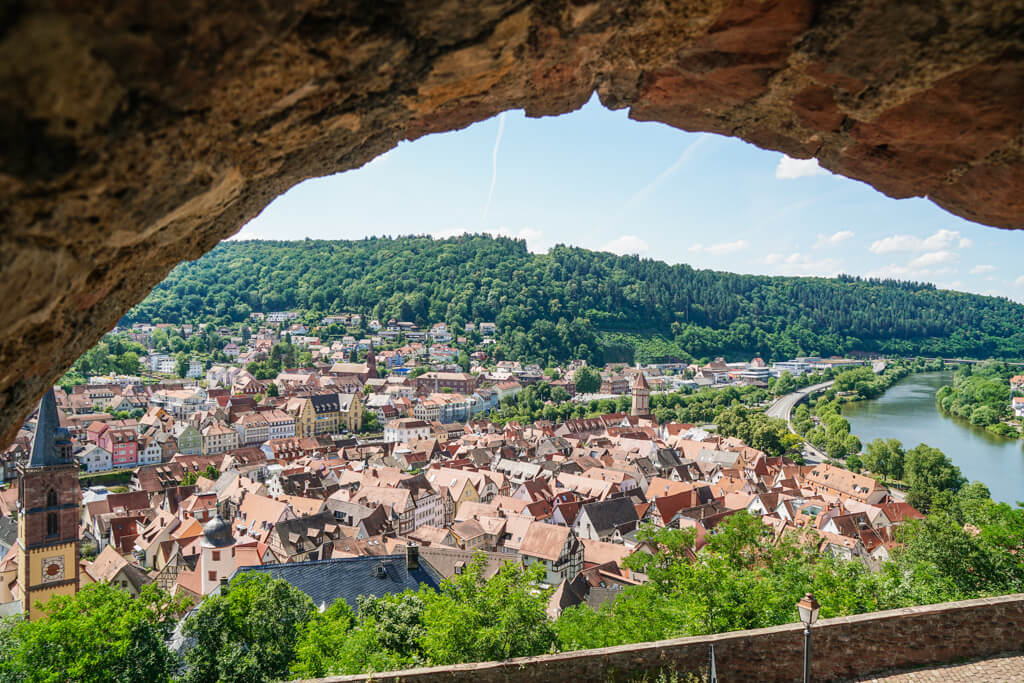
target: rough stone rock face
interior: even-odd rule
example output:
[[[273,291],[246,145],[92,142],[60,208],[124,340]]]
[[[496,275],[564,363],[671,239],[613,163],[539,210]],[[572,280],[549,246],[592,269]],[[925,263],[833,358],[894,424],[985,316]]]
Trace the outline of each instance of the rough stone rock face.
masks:
[[[280,193],[304,179],[358,167],[405,139],[456,129],[515,107],[535,116],[560,114],[580,107],[596,91],[608,108],[629,107],[632,118],[728,135],[800,158],[816,157],[828,169],[869,183],[892,197],[925,196],[958,216],[1006,229],[1024,227],[1024,7],[1018,2],[937,2],[766,0],[611,0],[560,2],[553,0],[225,0],[210,5],[132,0],[113,3],[14,0],[0,4],[0,286],[6,310],[0,336],[0,434],[9,437],[47,386],[183,259],[194,259],[237,230]]]

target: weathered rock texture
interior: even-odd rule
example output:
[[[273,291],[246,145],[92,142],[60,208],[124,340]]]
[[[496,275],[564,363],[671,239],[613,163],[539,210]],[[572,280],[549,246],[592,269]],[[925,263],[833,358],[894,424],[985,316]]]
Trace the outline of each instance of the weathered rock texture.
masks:
[[[863,180],[893,197],[926,196],[955,214],[1002,228],[1024,226],[1024,7],[1020,2],[748,1],[365,0],[355,1],[225,0],[211,5],[135,0],[113,3],[60,0],[0,2],[0,215],[5,323],[0,330],[0,434],[9,436],[45,387],[182,259],[194,259],[242,226],[276,196],[303,179],[358,167],[403,140],[458,128],[515,107],[539,117],[578,109],[595,91],[609,108],[631,107],[631,117],[733,136],[801,158],[816,156],[827,169]]]

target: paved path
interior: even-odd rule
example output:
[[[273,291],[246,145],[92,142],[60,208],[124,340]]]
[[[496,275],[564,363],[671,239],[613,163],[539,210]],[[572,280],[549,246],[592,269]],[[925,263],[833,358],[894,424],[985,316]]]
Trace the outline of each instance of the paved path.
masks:
[[[846,683],[1015,683],[1024,682],[1024,653],[1017,653],[966,662],[910,671],[877,674],[869,677],[852,679]]]

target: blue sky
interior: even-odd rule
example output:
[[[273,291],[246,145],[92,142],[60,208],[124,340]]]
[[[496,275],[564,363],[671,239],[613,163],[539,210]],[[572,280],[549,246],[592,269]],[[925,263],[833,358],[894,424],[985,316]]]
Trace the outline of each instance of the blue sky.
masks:
[[[981,226],[953,216],[924,199],[892,200],[862,183],[828,173],[812,161],[793,160],[731,138],[683,132],[661,124],[631,122],[624,111],[605,110],[595,98],[579,111],[558,117],[529,119],[515,110],[459,131],[406,142],[358,170],[303,182],[275,200],[233,239],[349,239],[372,235],[432,234],[441,237],[464,232],[490,232],[525,238],[531,250],[540,252],[561,243],[740,273],[829,276],[840,273],[928,281],[944,288],[1004,296],[1024,302],[1024,234]]]

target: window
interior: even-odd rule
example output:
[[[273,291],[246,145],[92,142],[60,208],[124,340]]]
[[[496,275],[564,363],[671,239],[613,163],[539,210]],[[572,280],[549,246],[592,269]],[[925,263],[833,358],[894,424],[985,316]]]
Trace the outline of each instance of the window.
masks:
[[[58,498],[55,489],[51,488],[47,494],[47,507],[58,507]]]
[[[208,571],[208,580],[211,581],[216,581],[217,579],[217,573],[218,572],[210,570],[212,571]]]
[[[52,512],[47,514],[47,537],[59,536],[59,525],[58,514]]]
[[[212,560],[215,561],[219,561],[220,559],[220,551],[213,551],[212,554]]]

